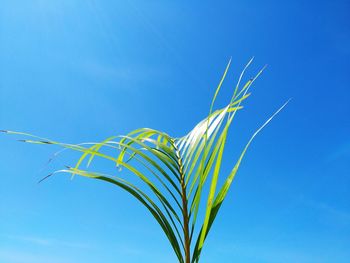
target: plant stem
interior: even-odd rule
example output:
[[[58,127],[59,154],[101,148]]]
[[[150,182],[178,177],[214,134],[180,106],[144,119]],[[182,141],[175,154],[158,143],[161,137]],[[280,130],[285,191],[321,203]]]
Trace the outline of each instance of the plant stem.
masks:
[[[185,251],[185,263],[190,263],[191,261],[190,239],[189,230],[189,219],[188,206],[187,193],[185,181],[185,175],[183,172],[183,165],[182,160],[180,156],[180,153],[174,143],[175,148],[177,157],[177,160],[181,177],[181,189],[182,193],[181,194],[182,200],[182,204],[183,224],[184,239]]]

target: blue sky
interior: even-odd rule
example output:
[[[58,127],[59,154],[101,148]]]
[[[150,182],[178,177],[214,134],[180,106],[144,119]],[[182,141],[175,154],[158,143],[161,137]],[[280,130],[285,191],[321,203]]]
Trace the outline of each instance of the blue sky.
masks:
[[[100,0],[34,1],[3,0],[0,9],[0,129],[25,131],[66,142],[99,141],[111,135],[122,134],[139,127],[150,127],[163,130],[175,136],[183,135],[207,114],[212,95],[228,60],[232,55],[232,67],[218,100],[218,107],[227,102],[241,69],[253,55],[255,60],[247,75],[251,76],[267,63],[269,67],[254,85],[253,92],[232,128],[222,171],[223,176],[228,173],[237,157],[238,152],[256,128],[291,96],[293,101],[255,140],[247,155],[207,241],[202,257],[203,263],[225,262],[260,263],[348,262],[350,237],[350,93],[349,88],[350,40],[349,1],[275,1],[189,1],[114,1]],[[57,176],[38,186],[37,180],[65,164],[73,164],[77,155],[67,154],[48,167],[44,164],[57,148],[23,144],[8,136],[0,136],[0,263],[49,263],[141,262],[164,263],[177,261],[161,230],[144,208],[125,193],[111,185],[82,178],[70,180],[68,176]]]

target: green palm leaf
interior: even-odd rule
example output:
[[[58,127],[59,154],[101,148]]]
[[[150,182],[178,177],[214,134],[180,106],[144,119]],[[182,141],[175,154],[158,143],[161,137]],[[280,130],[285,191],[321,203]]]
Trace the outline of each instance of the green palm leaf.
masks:
[[[68,167],[50,174],[66,173],[104,181],[116,185],[129,193],[146,207],[161,227],[169,241],[180,263],[197,263],[207,236],[222,204],[246,152],[255,137],[286,105],[288,101],[269,118],[253,135],[246,145],[231,172],[226,178],[223,185],[218,189],[218,183],[224,150],[229,128],[237,112],[243,108],[242,104],[249,96],[249,88],[262,72],[261,70],[254,78],[249,80],[240,88],[244,73],[253,60],[252,58],[242,72],[236,85],[231,99],[227,106],[214,111],[215,102],[230,66],[230,60],[219,83],[211,103],[208,116],[200,122],[185,136],[177,138],[157,130],[146,128],[137,129],[124,136],[112,136],[101,142],[95,143],[70,144],[58,142],[21,132],[3,131],[7,133],[29,137],[25,142],[39,144],[51,144],[63,147],[55,156],[66,150],[80,151],[81,155],[74,167]],[[133,184],[127,178],[90,171],[89,167],[96,156],[113,162],[115,166],[128,171],[140,180],[140,185]],[[198,220],[198,213],[202,213],[202,222]],[[80,168],[85,161],[87,169]],[[202,201],[204,209],[200,209]]]

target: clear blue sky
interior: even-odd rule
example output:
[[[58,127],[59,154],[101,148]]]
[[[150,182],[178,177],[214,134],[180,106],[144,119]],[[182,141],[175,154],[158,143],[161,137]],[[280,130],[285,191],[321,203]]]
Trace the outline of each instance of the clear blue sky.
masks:
[[[240,71],[251,56],[256,57],[248,78],[266,63],[270,66],[254,85],[253,93],[230,133],[222,176],[227,174],[237,157],[237,153],[257,127],[291,96],[293,101],[258,137],[249,151],[207,241],[202,257],[203,263],[231,262],[248,263],[280,263],[349,262],[350,254],[350,86],[350,2],[338,0],[252,1],[113,1],[101,0],[31,1],[3,0],[0,9],[0,128],[24,131],[67,142],[99,141],[111,135],[122,134],[139,127],[157,128],[174,135],[183,135],[207,114],[211,97],[228,60],[232,55],[232,67],[218,102],[219,107],[227,101]],[[41,170],[56,148],[18,143],[15,138],[3,135],[0,139],[0,262],[7,263],[137,263],[173,263],[176,258],[160,228],[143,207],[119,189],[104,183],[82,178],[71,181],[68,176],[59,175],[38,186],[37,180],[65,164],[73,164],[77,156],[69,154]]]

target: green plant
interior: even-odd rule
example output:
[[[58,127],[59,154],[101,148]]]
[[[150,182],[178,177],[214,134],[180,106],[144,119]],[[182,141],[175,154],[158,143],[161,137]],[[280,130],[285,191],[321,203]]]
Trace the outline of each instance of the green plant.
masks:
[[[193,130],[183,137],[175,138],[161,131],[145,128],[137,129],[124,136],[113,136],[99,143],[71,144],[62,143],[20,132],[4,131],[6,133],[32,137],[28,140],[23,140],[24,142],[40,144],[51,144],[83,153],[75,166],[57,171],[52,174],[62,172],[105,181],[118,186],[128,192],[143,204],[157,221],[166,235],[180,263],[198,263],[203,245],[240,165],[243,157],[254,138],[288,102],[287,102],[276,112],[255,132],[246,145],[229,175],[226,178],[222,186],[218,189],[218,181],[226,139],[228,134],[228,130],[238,110],[242,109],[242,102],[249,97],[249,88],[262,71],[242,86],[240,84],[244,73],[253,60],[251,60],[243,70],[235,87],[229,103],[226,107],[213,111],[215,102],[230,65],[229,61],[212,100],[208,116],[196,125]],[[120,177],[94,172],[81,168],[83,161],[87,159],[87,168],[96,156],[112,161],[118,166],[127,169],[143,181],[140,187]],[[119,153],[115,155],[108,154],[103,151],[107,148]],[[203,212],[202,217],[198,217],[199,212]],[[203,205],[203,209],[199,209],[201,204]],[[210,177],[211,182],[206,184]],[[204,199],[206,203],[201,203]]]

